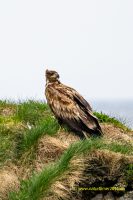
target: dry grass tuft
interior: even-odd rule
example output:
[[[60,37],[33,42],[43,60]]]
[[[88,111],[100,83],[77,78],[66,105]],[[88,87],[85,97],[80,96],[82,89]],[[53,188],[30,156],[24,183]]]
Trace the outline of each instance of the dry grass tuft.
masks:
[[[62,142],[66,145],[69,146],[71,144],[72,144],[77,141],[80,141],[80,138],[78,136],[71,132],[59,132],[57,136],[60,140]]]
[[[3,108],[0,113],[2,116],[7,117],[13,116],[16,111],[15,108],[11,107],[5,107],[7,108]]]
[[[19,181],[17,175],[13,172],[15,171],[9,170],[1,170],[0,173],[0,199],[5,200],[3,199],[7,199],[7,195],[9,191],[16,190],[19,188]]]
[[[106,124],[101,124],[102,129],[104,133],[104,139],[107,140],[112,141],[116,141],[123,144],[127,144],[128,143],[133,144],[133,138],[132,131],[126,132],[123,130],[111,124],[108,124],[104,123]]]
[[[36,170],[39,171],[45,166],[43,165],[46,165],[50,163],[50,162],[54,162],[55,160],[59,158],[64,151],[65,150],[66,150],[68,146],[61,141],[60,140],[60,139],[54,137],[48,136],[46,136],[40,139],[38,147],[37,146],[36,157],[35,162],[34,162]]]

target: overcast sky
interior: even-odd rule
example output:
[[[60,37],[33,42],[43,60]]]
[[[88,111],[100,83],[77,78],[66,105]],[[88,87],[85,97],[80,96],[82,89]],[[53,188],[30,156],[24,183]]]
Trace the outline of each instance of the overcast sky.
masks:
[[[85,98],[90,99],[133,99],[133,10],[133,0],[2,0],[0,2],[0,98],[15,99],[29,98],[44,99],[45,78],[44,73],[46,68],[57,70],[60,75],[62,82],[77,89]]]

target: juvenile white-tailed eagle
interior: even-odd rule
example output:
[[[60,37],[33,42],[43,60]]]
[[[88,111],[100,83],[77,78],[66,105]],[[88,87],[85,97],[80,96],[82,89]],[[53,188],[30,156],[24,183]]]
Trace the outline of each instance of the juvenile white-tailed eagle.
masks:
[[[55,116],[60,124],[65,124],[70,128],[82,138],[87,137],[87,133],[88,134],[99,136],[102,135],[102,131],[97,119],[93,114],[92,109],[88,102],[75,90],[74,89],[63,84],[59,81],[59,75],[56,71],[46,70],[46,84],[45,93],[47,101],[47,102]]]

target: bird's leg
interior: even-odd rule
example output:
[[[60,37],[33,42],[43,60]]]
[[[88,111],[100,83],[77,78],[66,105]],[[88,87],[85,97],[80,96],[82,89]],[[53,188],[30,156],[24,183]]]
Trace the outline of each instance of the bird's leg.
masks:
[[[63,121],[59,118],[57,118],[59,125],[62,126],[63,125]]]
[[[59,134],[62,128],[61,125],[58,130],[58,132]]]
[[[58,132],[60,132],[62,128],[62,120],[59,118],[57,118],[57,120],[60,126]]]
[[[90,139],[89,138],[86,133],[86,132],[83,131],[83,133],[86,139]]]

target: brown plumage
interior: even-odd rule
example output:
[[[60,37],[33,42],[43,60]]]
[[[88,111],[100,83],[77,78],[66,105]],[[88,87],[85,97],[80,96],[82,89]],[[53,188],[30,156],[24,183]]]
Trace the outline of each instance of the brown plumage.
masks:
[[[93,115],[91,106],[89,104],[76,90],[63,84],[59,81],[59,75],[56,71],[52,71],[46,70],[46,84],[45,93],[47,101],[47,102],[55,116],[60,124],[65,124],[70,128],[82,138],[87,137],[87,134],[90,134],[98,136],[102,135],[102,131],[97,118]]]

